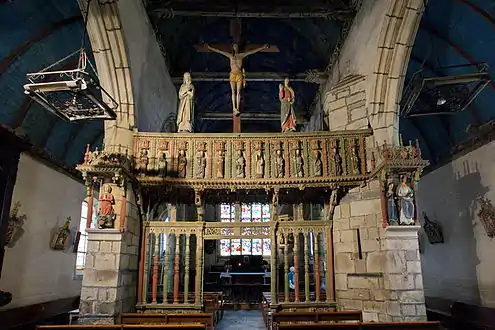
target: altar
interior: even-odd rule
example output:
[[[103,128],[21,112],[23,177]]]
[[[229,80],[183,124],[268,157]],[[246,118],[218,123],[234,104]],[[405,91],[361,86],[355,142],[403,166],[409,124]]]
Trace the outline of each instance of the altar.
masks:
[[[266,280],[271,278],[271,273],[269,272],[221,272],[220,275],[220,280],[221,282],[223,278],[228,280],[228,284],[239,283],[238,280],[242,280],[246,276],[249,280],[251,276],[255,279],[257,276],[261,276],[263,280],[263,285],[269,284]]]

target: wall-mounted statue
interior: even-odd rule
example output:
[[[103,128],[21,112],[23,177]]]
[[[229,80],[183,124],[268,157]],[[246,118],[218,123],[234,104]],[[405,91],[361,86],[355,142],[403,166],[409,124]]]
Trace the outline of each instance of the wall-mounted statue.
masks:
[[[350,149],[350,165],[349,163],[352,176],[353,175],[358,175],[360,174],[359,165],[359,159],[357,155],[356,148],[355,146],[351,146]]]
[[[296,149],[295,152],[295,157],[294,161],[295,169],[294,168],[295,176],[298,177],[303,177],[304,175],[304,167],[303,160],[300,149]]]
[[[186,72],[183,76],[183,82],[179,89],[178,96],[179,100],[179,104],[177,114],[177,126],[178,132],[193,132],[194,106],[194,94],[195,90],[192,81],[190,73]]]
[[[236,177],[239,178],[244,178],[245,176],[245,159],[242,150],[237,150],[237,154],[235,162],[236,166]]]
[[[220,150],[218,151],[217,160],[217,178],[222,178],[224,177],[225,161],[225,152],[224,150]]]
[[[21,206],[21,202],[14,202],[10,211],[5,239],[5,245],[10,248],[14,247],[17,241],[21,238],[24,232],[23,226],[27,218],[26,214],[18,214]]]
[[[54,236],[50,245],[53,250],[65,250],[67,246],[67,242],[70,235],[70,231],[69,226],[70,226],[71,218],[67,216],[67,219],[63,226],[60,228]]]
[[[275,170],[276,178],[283,178],[284,176],[284,159],[282,153],[283,152],[279,149],[280,150],[276,150],[275,163]]]
[[[476,198],[480,208],[477,214],[480,220],[483,224],[488,237],[495,237],[495,207],[489,199],[485,197],[480,196]]]
[[[100,195],[99,199],[98,220],[98,229],[110,228],[114,228],[114,222],[116,217],[114,209],[115,200],[112,194],[112,187],[108,184],[104,186],[104,192]]]
[[[389,182],[387,186],[387,190],[385,194],[386,199],[387,203],[387,210],[388,224],[391,225],[399,225],[398,211],[397,206],[397,198],[395,190],[395,185],[393,182]]]
[[[342,175],[342,160],[337,148],[334,146],[331,151],[330,154],[330,161],[332,168],[333,175],[338,176]]]
[[[315,153],[314,166],[314,176],[322,176],[322,166],[321,153],[318,149]]]
[[[177,173],[179,178],[184,178],[186,177],[187,163],[187,159],[185,150],[180,149],[178,155],[178,166]]]
[[[425,232],[427,236],[428,240],[430,244],[437,244],[444,243],[444,239],[442,229],[440,225],[439,224],[435,222],[430,220],[427,216],[425,212],[422,212],[422,213],[424,220],[423,229]]]
[[[206,162],[205,152],[202,150],[198,150],[196,153],[196,167],[195,165],[196,178],[204,178],[205,176]]]
[[[262,150],[258,150],[256,153],[256,165],[255,174],[257,178],[262,178],[264,175],[264,170],[265,162]]]
[[[400,225],[414,225],[415,223],[414,214],[415,216],[414,196],[414,192],[408,183],[408,179],[406,175],[401,175],[401,182],[397,189],[396,194],[398,199],[400,211],[399,214],[399,221]]]
[[[293,89],[289,85],[289,78],[284,78],[284,84],[279,84],[279,99],[281,103],[281,132],[294,132],[296,129],[296,120],[294,111],[295,93]]]

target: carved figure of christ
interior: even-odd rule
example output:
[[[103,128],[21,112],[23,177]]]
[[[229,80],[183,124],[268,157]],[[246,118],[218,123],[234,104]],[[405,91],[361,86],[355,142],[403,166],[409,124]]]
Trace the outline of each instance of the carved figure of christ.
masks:
[[[206,45],[207,49],[213,52],[215,52],[229,58],[230,62],[230,74],[229,79],[231,87],[233,111],[234,115],[240,115],[239,107],[242,88],[245,86],[245,79],[243,67],[243,60],[248,56],[262,51],[271,47],[267,44],[242,53],[239,52],[237,44],[233,44],[233,49],[232,53],[227,52],[217,48],[211,47],[210,45]]]

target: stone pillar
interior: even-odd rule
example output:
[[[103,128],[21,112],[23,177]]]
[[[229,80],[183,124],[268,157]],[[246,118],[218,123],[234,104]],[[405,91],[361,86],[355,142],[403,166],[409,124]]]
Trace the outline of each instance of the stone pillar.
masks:
[[[383,228],[381,193],[378,180],[370,181],[366,186],[353,189],[343,198],[335,209],[333,220],[336,301],[339,310],[363,310],[364,321],[379,321],[420,320],[425,318],[425,310],[418,247],[417,234],[418,226],[398,226]]]
[[[382,246],[385,257],[384,282],[385,286],[390,292],[390,299],[387,303],[386,318],[391,321],[421,321],[426,320],[426,314],[420,258],[418,238],[418,231],[421,226],[389,226],[383,231]]]
[[[126,199],[126,217],[120,218],[122,195],[122,190],[116,186],[113,186],[113,193],[116,201],[115,208],[117,219],[115,223],[115,229],[88,229],[88,244],[86,262],[82,284],[79,323],[84,324],[112,324],[118,321],[119,313],[126,312],[131,312],[135,309],[138,278],[138,257],[139,235],[140,231],[137,208],[135,202],[135,196],[129,192]],[[118,229],[120,219],[125,219],[125,227],[123,233]]]

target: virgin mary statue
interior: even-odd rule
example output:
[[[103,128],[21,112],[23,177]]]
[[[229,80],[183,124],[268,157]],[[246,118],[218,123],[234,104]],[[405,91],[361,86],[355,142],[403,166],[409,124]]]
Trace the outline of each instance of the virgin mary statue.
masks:
[[[179,103],[177,115],[177,122],[178,132],[192,132],[192,122],[194,115],[194,86],[193,86],[190,73],[186,72],[183,76],[183,82],[180,87],[178,95],[179,97]]]
[[[281,132],[292,132],[296,130],[296,123],[294,111],[293,106],[295,98],[295,94],[293,89],[289,85],[289,79],[285,77],[284,84],[279,84],[279,97],[281,104]]]

